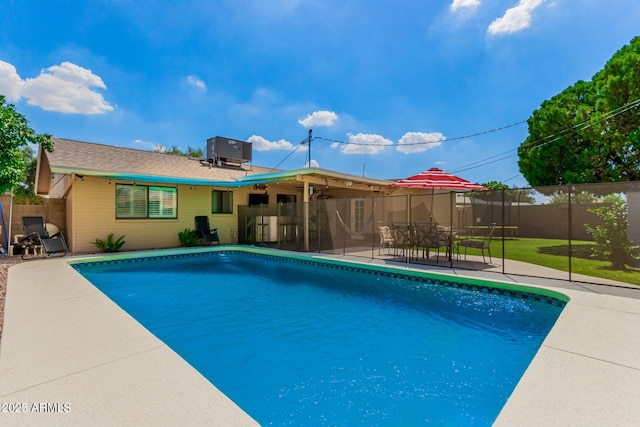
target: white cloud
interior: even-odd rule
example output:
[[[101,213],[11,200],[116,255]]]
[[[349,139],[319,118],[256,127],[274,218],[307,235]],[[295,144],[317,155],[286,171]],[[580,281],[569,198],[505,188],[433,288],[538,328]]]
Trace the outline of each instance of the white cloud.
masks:
[[[22,80],[17,73],[13,65],[0,61],[0,88],[10,100],[17,101],[26,97],[28,104],[40,107],[45,110],[67,113],[92,114],[99,114],[113,110],[113,106],[106,102],[101,94],[91,89],[95,87],[106,90],[106,86],[100,77],[95,75],[89,70],[66,61],[42,71],[38,77]]]
[[[345,145],[341,152],[345,154],[377,154],[383,151],[386,146],[393,145],[393,142],[379,135],[373,134],[365,134],[359,133],[355,135],[348,133],[349,140],[349,144]],[[332,147],[336,147],[338,145],[333,143]]]
[[[311,162],[310,166],[309,163],[310,162],[306,162],[304,166],[305,168],[308,167],[319,168],[320,166],[320,165],[316,160],[312,159]]]
[[[477,8],[481,4],[480,0],[453,0],[451,7],[450,5],[451,10],[455,11],[465,9],[473,8],[473,9]]]
[[[25,84],[17,73],[15,66],[6,62],[0,60],[0,94],[5,95],[7,101],[20,101],[22,89]]]
[[[512,33],[527,28],[531,25],[532,14],[534,10],[540,6],[545,0],[520,0],[517,6],[508,9],[503,16],[493,21],[489,26],[487,31],[491,34]]]
[[[334,121],[338,119],[338,117],[336,113],[329,111],[316,111],[309,115],[304,119],[298,120],[298,123],[305,127],[322,126],[332,126]]]
[[[441,145],[446,138],[442,133],[438,132],[427,133],[417,132],[406,132],[399,141],[396,150],[406,154],[423,152]]]
[[[205,82],[197,77],[198,76],[190,75],[186,78],[187,83],[196,90],[204,92],[207,88]]]
[[[130,143],[137,147],[142,147],[139,149],[150,149],[153,151],[162,152],[166,151],[167,147],[153,142],[145,141],[141,139],[135,139]]]
[[[292,150],[294,147],[290,142],[283,139],[273,142],[266,139],[260,136],[253,135],[246,140],[252,143],[252,148],[258,151],[283,150]]]

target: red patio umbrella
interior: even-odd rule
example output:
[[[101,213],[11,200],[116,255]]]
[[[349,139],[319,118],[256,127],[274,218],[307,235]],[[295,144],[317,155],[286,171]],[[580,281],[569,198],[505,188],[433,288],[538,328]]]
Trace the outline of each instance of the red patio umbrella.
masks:
[[[389,185],[390,187],[417,188],[429,189],[433,190],[438,189],[446,189],[466,191],[483,190],[489,190],[487,188],[464,179],[452,174],[447,173],[438,168],[432,168],[414,176],[396,181]]]
[[[447,173],[438,168],[432,168],[414,176],[396,181],[389,185],[391,187],[398,187],[414,189],[431,189],[431,210],[429,213],[431,219],[432,217],[435,190],[440,189],[463,191],[480,191],[489,189],[480,185],[471,182],[455,175]]]

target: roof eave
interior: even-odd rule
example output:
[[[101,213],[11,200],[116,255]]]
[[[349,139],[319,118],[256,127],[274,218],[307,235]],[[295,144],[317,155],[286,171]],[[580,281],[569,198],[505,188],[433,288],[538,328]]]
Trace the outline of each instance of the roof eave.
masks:
[[[56,167],[52,167],[52,173],[73,174],[77,176],[91,176],[108,179],[139,182],[156,183],[194,185],[198,185],[222,187],[239,187],[246,185],[236,181],[219,181],[185,177],[163,176],[155,175],[135,174],[119,172],[103,171],[99,171],[87,169]]]
[[[338,172],[319,168],[300,168],[292,170],[261,174],[255,174],[242,177],[239,181],[245,184],[253,184],[292,180],[299,180],[299,176],[313,175],[341,180],[352,181],[369,185],[378,186],[388,186],[391,181],[385,180],[375,179]]]

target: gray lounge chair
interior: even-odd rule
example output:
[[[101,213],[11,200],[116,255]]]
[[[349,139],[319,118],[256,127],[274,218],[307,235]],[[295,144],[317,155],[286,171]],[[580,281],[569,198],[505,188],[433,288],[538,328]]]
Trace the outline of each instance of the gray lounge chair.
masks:
[[[50,235],[47,229],[43,217],[35,216],[26,216],[22,217],[24,237],[18,243],[22,250],[22,259],[26,259],[24,256],[31,252],[33,254],[43,253],[49,256],[53,254],[61,254],[63,257],[68,251],[67,245],[62,232],[58,231],[54,234]]]

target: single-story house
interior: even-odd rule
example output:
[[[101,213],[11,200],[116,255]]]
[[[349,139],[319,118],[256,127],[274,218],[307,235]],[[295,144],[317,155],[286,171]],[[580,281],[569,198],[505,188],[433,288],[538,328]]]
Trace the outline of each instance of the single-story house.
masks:
[[[212,227],[217,227],[221,243],[231,243],[237,232],[239,207],[262,204],[303,203],[319,198],[363,197],[388,194],[390,181],[346,174],[318,168],[305,168],[287,171],[255,166],[241,160],[226,162],[218,157],[199,159],[121,147],[57,138],[53,138],[54,150],[50,153],[39,149],[35,188],[36,194],[66,200],[66,224],[57,224],[64,232],[69,248],[72,252],[92,252],[96,250],[93,242],[98,238],[103,239],[111,232],[117,237],[126,235],[123,250],[167,248],[179,246],[178,233],[186,228],[194,229],[194,216],[207,215]],[[308,212],[300,219],[307,225],[309,220]],[[308,251],[308,234],[303,239]]]

